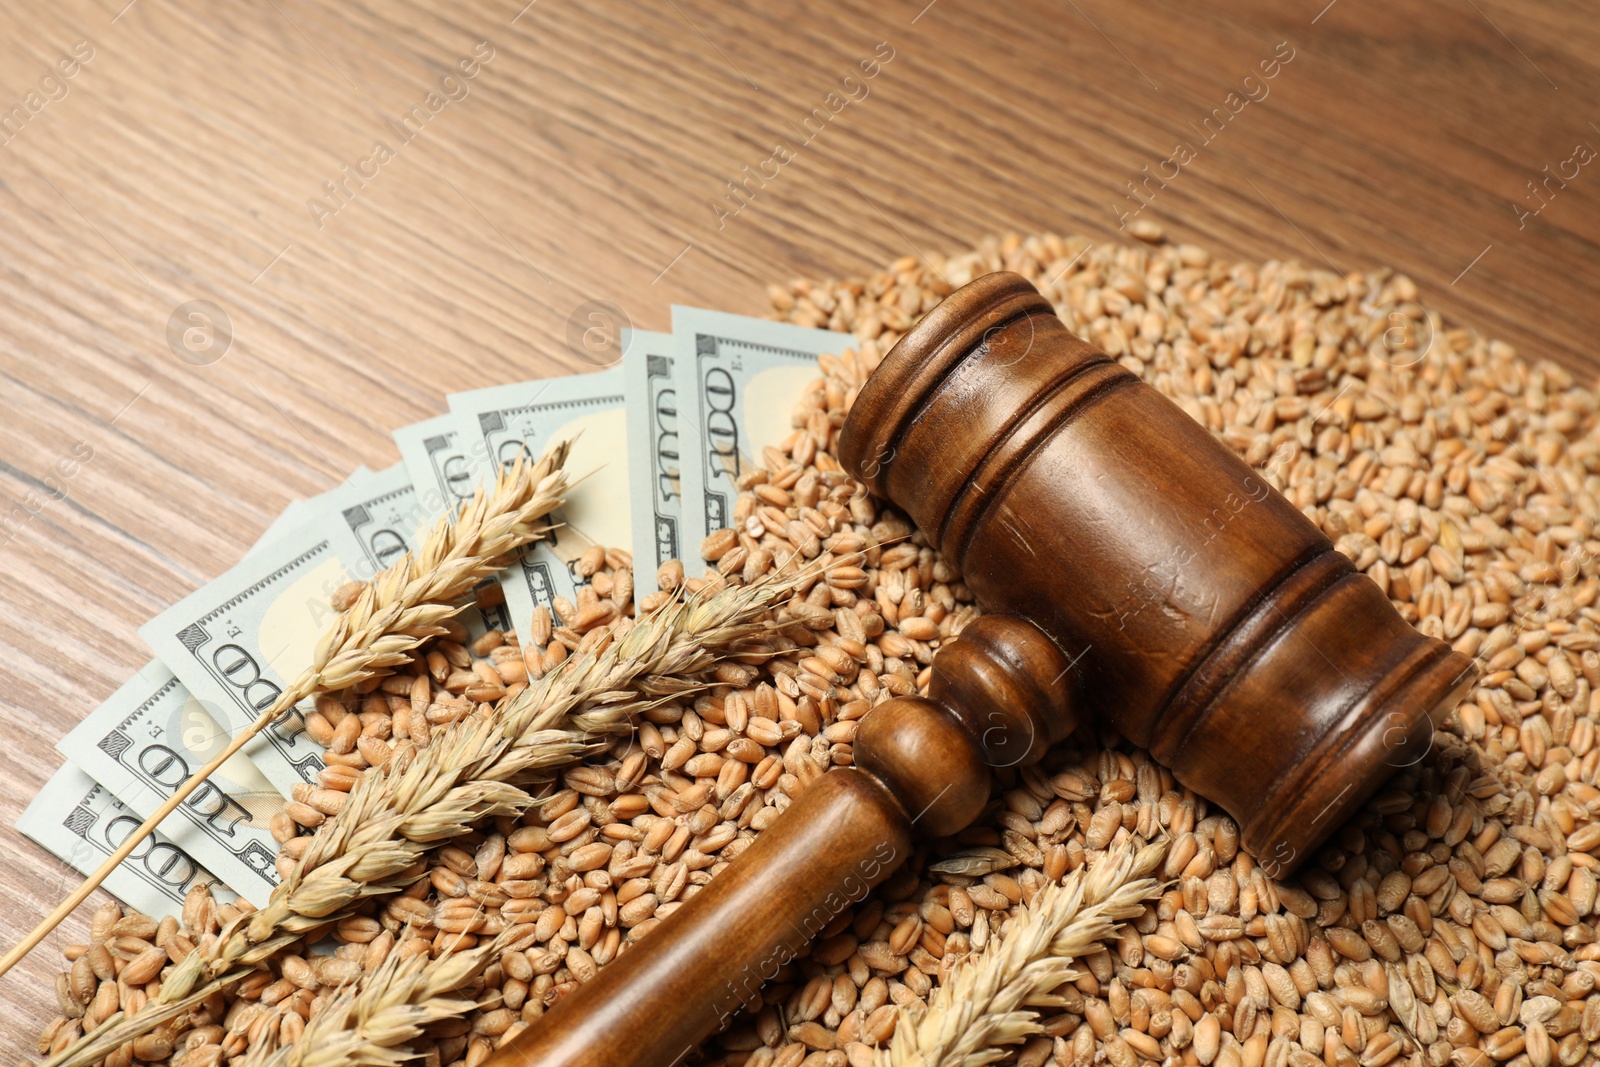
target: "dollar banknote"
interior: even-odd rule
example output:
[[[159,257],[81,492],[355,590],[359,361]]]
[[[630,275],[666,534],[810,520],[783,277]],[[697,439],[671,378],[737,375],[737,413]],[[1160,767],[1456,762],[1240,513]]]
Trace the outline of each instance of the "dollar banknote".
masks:
[[[151,816],[189,777],[225,747],[231,738],[206,707],[159,661],[152,661],[57,743],[58,752],[109,790],[118,800],[140,818]],[[282,797],[248,758],[237,752],[195,789],[162,824],[163,831],[207,869],[252,901],[265,901],[279,880],[275,866],[277,844],[269,832],[269,818],[282,808]]]
[[[636,598],[657,591],[656,571],[669,560],[681,559],[682,502],[677,402],[674,378],[675,351],[672,334],[624,329],[622,338],[629,477],[629,494]]]
[[[84,875],[92,874],[143,821],[121,803],[106,788],[70,762],[56,772],[18,820],[17,829]],[[179,825],[176,839],[165,828],[138,844],[128,859],[115,868],[103,883],[106,889],[126,904],[156,918],[179,913],[186,894],[195,884],[209,884],[218,890],[226,888],[180,845],[184,829]],[[221,899],[230,900],[233,896],[223,891]]]
[[[575,570],[578,559],[591,545],[626,546],[632,537],[628,500],[627,420],[621,367],[599,372],[526,382],[451,395],[451,412],[463,418],[464,451],[479,481],[487,481],[522,455],[533,461],[560,440],[572,443],[565,468],[577,481],[554,518],[561,524],[549,539],[536,544],[501,578],[513,624],[524,630],[535,606],[548,606],[557,595],[572,602],[582,581]]]
[[[701,541],[712,531],[732,525],[739,476],[752,465],[763,465],[762,449],[779,443],[792,432],[791,412],[805,385],[818,377],[817,355],[841,352],[858,344],[852,335],[676,305],[672,309],[675,387],[680,430],[682,505],[681,551],[690,573],[699,573]]]
[[[155,617],[139,631],[156,654],[230,735],[247,728],[311,662],[317,644],[336,614],[331,604],[332,593],[358,574],[351,534],[339,539],[338,514],[352,504],[384,497],[390,485],[369,472],[306,502],[303,521],[254,549],[238,564]],[[304,719],[310,701],[283,713],[243,750],[247,756],[285,797],[297,783],[314,782],[323,765],[320,747],[305,733]]]
[[[325,519],[335,553],[345,563],[353,578],[366,582],[408,552],[415,550],[425,522],[431,527],[431,517],[427,516],[404,463],[397,463],[358,482],[352,482],[319,498],[320,510]]]

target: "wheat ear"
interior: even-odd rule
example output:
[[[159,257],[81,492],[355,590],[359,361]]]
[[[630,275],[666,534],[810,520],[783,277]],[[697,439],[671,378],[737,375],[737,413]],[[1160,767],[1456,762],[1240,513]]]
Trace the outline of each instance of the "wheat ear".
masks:
[[[1017,1044],[1040,1031],[1036,1013],[1026,1005],[1077,976],[1070,961],[1094,950],[1126,920],[1140,914],[1144,902],[1159,892],[1160,882],[1145,876],[1161,862],[1166,845],[1153,844],[1136,851],[1128,845],[1103,856],[1088,869],[1076,870],[1065,882],[1046,885],[975,958],[963,961],[937,992],[919,1021],[902,1008],[890,1048],[877,1054],[877,1067],[978,1067],[1007,1056],[1004,1046]]]
[[[347,988],[311,1018],[298,1040],[246,1067],[395,1067],[413,1057],[406,1045],[421,1035],[426,1026],[444,1019],[462,1016],[479,1004],[475,999],[453,994],[483,971],[504,949],[503,938],[479,947],[431,959],[425,956],[403,956],[395,951],[356,988]]]
[[[297,699],[276,702],[285,709],[314,692],[342,690],[407,663],[407,654],[424,640],[447,633],[441,622],[463,609],[467,597],[478,583],[510,565],[524,547],[544,537],[554,526],[541,521],[562,504],[571,482],[564,469],[569,443],[559,442],[534,464],[522,458],[499,476],[491,494],[480,489],[455,515],[440,518],[415,554],[408,553],[374,577],[321,638],[311,665],[294,687],[302,691]]]

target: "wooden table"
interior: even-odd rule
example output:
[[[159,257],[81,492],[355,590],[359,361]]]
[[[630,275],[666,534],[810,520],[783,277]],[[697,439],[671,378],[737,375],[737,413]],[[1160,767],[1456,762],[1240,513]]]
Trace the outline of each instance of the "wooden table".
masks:
[[[9,826],[58,763],[52,743],[149,657],[135,628],[232,562],[289,500],[331,487],[357,465],[393,462],[392,429],[443,410],[446,391],[588,368],[568,343],[569,322],[588,300],[612,302],[638,327],[665,329],[672,301],[761,314],[768,281],[860,274],[902,256],[964,249],[988,233],[1050,229],[1115,241],[1126,211],[1230,257],[1290,257],[1351,271],[1389,263],[1413,275],[1428,302],[1529,352],[1593,370],[1595,240],[1600,239],[1600,169],[1587,166],[1600,142],[1600,25],[1573,0],[1555,7],[1512,0],[1199,4],[1152,0],[979,5],[968,0],[764,4],[737,10],[700,0],[647,5],[534,3],[332,5],[296,0],[72,0],[54,5],[10,0],[0,17],[0,532],[6,769],[0,780],[0,834],[12,858],[0,873],[0,942],[9,945],[71,887],[71,875]],[[54,1010],[49,983],[62,945],[83,935],[85,913],[3,981],[0,1059],[16,1061]],[[185,327],[206,353],[179,359]]]

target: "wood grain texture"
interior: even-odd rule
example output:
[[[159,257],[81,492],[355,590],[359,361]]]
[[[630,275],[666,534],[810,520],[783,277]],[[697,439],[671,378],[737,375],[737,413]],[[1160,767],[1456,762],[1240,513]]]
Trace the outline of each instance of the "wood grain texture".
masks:
[[[304,0],[75,0],[46,4],[0,4],[0,114],[22,105],[26,123],[0,145],[0,545],[6,772],[0,779],[0,834],[11,858],[0,871],[0,935],[8,944],[62,894],[65,870],[9,827],[57,763],[52,743],[148,657],[135,627],[235,560],[288,500],[330,487],[358,464],[392,463],[394,427],[442,411],[444,391],[587,368],[566,342],[568,318],[587,299],[612,300],[640,327],[665,329],[672,300],[759,314],[768,280],[860,273],[898,256],[963,249],[993,231],[1050,229],[1115,240],[1124,182],[1142,178],[1284,40],[1296,56],[1158,195],[1142,216],[1221,254],[1406,269],[1431,303],[1528,351],[1592,370],[1600,177],[1587,167],[1519,230],[1525,182],[1600,139],[1585,109],[1600,89],[1600,28],[1580,4],[1514,0],[1185,4],[1164,0],[977,5],[961,0],[745,5],[510,2],[322,5]],[[495,57],[320,228],[307,206],[483,40]],[[8,1015],[0,1055],[13,1060],[30,1052],[26,1034],[49,1017],[52,950],[83,934],[80,920],[0,984]],[[232,347],[207,367],[180,362],[165,340],[174,308],[211,299],[229,316]],[[883,40],[895,57],[807,143],[796,130]],[[722,226],[712,204],[784,139],[795,156]],[[95,54],[36,115],[27,96],[84,39]],[[68,479],[52,472],[83,443],[94,456]]]

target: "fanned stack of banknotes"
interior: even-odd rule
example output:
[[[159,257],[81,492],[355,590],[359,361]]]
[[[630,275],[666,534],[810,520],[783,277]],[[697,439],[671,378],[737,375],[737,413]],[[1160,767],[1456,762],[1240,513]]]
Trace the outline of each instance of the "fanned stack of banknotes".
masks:
[[[525,634],[535,606],[576,599],[578,557],[591,545],[632,548],[637,597],[654,591],[659,564],[698,555],[704,536],[731,523],[739,473],[791,433],[791,412],[803,386],[817,377],[816,356],[854,346],[851,336],[693,308],[672,308],[672,334],[622,330],[619,363],[598,372],[531,381],[451,395],[448,413],[396,431],[401,462],[383,471],[358,470],[346,483],[317,497],[292,503],[239,563],[141,628],[156,657],[57,744],[66,761],[18,821],[19,829],[80,872],[91,873],[149,815],[302,672],[333,615],[329,594],[350,580],[366,579],[418,545],[418,536],[521,454],[536,458],[558,440],[573,441],[566,469],[581,480],[556,518],[565,525],[499,576],[505,606],[468,610],[468,629],[516,629]],[[304,731],[305,706],[279,719],[186,800],[104,883],[121,901],[156,917],[177,912],[190,886],[203,881],[263,905],[278,881],[269,821],[297,783],[312,782],[323,768],[322,749]]]

